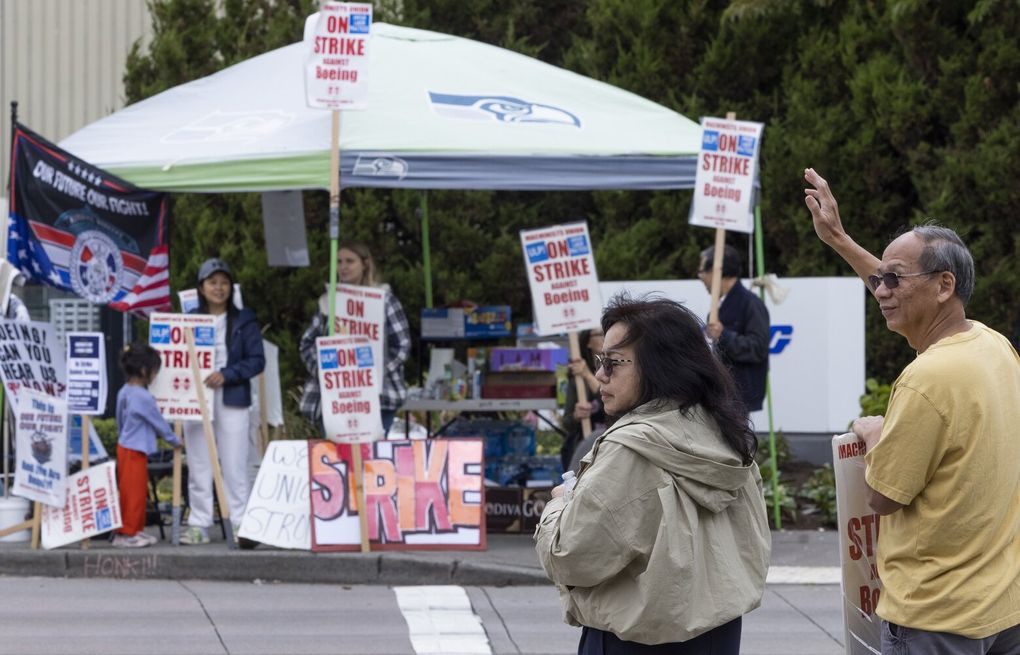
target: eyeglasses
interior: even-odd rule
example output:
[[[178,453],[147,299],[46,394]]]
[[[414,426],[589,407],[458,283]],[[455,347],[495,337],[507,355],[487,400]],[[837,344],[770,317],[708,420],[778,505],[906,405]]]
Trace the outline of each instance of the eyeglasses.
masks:
[[[635,361],[631,359],[615,359],[601,356],[597,354],[594,354],[596,369],[600,368],[604,369],[606,376],[611,377],[613,373],[614,367],[623,364],[632,363]]]
[[[894,272],[888,272],[881,275],[870,275],[867,279],[868,285],[872,291],[877,291],[880,284],[884,284],[887,289],[894,289],[898,287],[901,278],[913,277],[934,274],[942,271],[929,271],[925,272],[902,274],[898,274]]]

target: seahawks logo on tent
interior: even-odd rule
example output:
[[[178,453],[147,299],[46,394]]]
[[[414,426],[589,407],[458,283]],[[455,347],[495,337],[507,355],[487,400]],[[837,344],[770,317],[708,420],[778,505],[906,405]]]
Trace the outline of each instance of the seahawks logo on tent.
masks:
[[[491,95],[462,95],[439,93],[429,91],[429,97],[433,108],[438,114],[450,118],[474,120],[494,120],[505,123],[522,124],[556,124],[571,125],[580,129],[581,122],[578,116],[562,108],[531,102],[516,97]]]

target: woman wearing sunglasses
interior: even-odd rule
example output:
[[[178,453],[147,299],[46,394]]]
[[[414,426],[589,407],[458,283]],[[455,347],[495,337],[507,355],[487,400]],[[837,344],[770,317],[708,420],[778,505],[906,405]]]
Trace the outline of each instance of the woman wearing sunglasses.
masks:
[[[565,496],[562,487],[555,488],[535,533],[536,547],[544,570],[560,591],[567,623],[583,627],[578,654],[689,654],[738,655],[742,615],[760,605],[771,548],[760,474],[753,459],[756,443],[732,377],[706,345],[699,319],[680,304],[661,299],[639,301],[616,297],[603,316],[604,344],[596,373],[605,410],[615,420],[582,461],[573,490]]]

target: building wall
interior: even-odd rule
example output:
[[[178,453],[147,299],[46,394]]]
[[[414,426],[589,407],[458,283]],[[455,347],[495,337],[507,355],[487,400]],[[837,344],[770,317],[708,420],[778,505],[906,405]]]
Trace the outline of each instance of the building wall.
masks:
[[[10,143],[10,102],[17,100],[19,121],[51,141],[57,142],[84,126],[125,106],[123,77],[127,55],[136,39],[146,44],[151,35],[151,19],[145,0],[0,0],[0,111],[2,128],[0,132],[0,178],[4,184],[0,196],[7,196]]]

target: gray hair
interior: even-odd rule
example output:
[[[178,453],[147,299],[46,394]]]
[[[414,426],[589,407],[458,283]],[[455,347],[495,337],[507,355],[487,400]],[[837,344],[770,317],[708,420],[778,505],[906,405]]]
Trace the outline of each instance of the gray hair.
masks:
[[[966,306],[973,292],[975,281],[975,269],[972,255],[957,233],[952,229],[930,222],[912,228],[912,233],[923,241],[924,247],[919,259],[919,264],[922,270],[939,272],[946,271],[953,274],[956,280],[955,294],[962,302]]]

